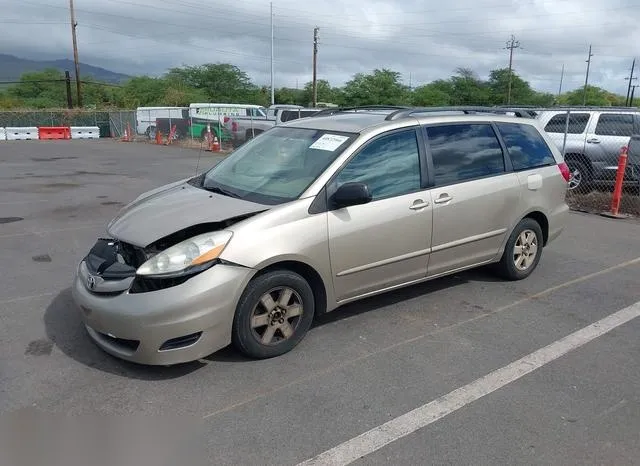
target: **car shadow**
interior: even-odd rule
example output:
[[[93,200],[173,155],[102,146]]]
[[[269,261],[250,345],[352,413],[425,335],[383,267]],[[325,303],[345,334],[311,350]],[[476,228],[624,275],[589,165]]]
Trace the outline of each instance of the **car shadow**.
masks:
[[[329,313],[316,317],[312,328],[315,328],[375,310],[439,291],[462,285],[471,282],[500,282],[504,281],[492,273],[489,267],[481,267],[479,268],[440,278],[377,295],[347,304]]]
[[[177,378],[187,375],[207,365],[204,361],[230,363],[256,362],[229,346],[197,361],[169,366],[147,366],[121,360],[106,353],[91,341],[81,321],[79,312],[73,302],[70,289],[65,289],[54,298],[45,311],[44,322],[47,336],[63,353],[81,364],[101,371],[135,379],[148,380],[165,380]],[[502,282],[485,267],[472,270],[392,291],[345,305],[333,312],[316,317],[312,328],[315,328],[405,301],[471,282]]]
[[[66,355],[72,359],[84,365],[101,371],[135,379],[148,380],[166,380],[182,377],[207,365],[201,361],[171,366],[146,366],[121,360],[106,353],[91,341],[80,319],[79,311],[73,301],[70,288],[60,292],[52,301],[47,308],[44,315],[44,324],[48,339],[52,342]]]

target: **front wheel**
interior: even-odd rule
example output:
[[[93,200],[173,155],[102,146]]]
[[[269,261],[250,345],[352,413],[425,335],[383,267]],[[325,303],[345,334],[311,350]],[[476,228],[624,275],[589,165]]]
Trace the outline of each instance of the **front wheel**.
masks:
[[[232,331],[232,342],[241,352],[253,358],[262,359],[278,356],[290,351],[303,339],[311,326],[314,315],[314,297],[312,289],[305,279],[296,273],[285,270],[277,270],[258,276],[248,284],[239,302],[234,319]]]
[[[499,275],[508,280],[521,280],[528,277],[537,266],[541,257],[543,246],[543,235],[540,225],[534,220],[530,218],[525,218],[518,223],[508,240],[502,257],[496,268]]]

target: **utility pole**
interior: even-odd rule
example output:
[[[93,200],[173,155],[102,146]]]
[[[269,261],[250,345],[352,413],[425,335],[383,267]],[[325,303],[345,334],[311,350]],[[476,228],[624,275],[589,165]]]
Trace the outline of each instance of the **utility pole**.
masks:
[[[271,102],[272,106],[275,102],[274,93],[274,37],[273,14],[273,2],[270,2],[270,13],[271,35]]]
[[[510,104],[511,99],[512,77],[513,50],[520,47],[519,41],[516,41],[514,36],[512,35],[510,40],[507,43],[506,49],[510,50],[509,59],[509,66],[508,87],[507,100],[507,104]]]
[[[69,71],[65,71],[65,78],[66,90],[67,104],[69,109],[73,109],[73,104],[71,90],[71,80]]]
[[[315,108],[317,105],[317,62],[318,40],[318,36],[319,28],[315,26],[314,31],[313,56],[313,71],[312,86],[313,90],[312,105]]]
[[[412,82],[412,74],[410,71],[409,76],[409,85],[410,91],[413,91]]]
[[[562,64],[562,67],[560,81],[558,94],[558,98],[561,95],[562,91],[563,80],[564,72],[564,64]]]
[[[80,109],[82,106],[82,99],[81,88],[79,63],[78,54],[76,33],[77,23],[75,19],[74,5],[73,0],[69,0],[70,6],[71,27],[72,31],[73,52],[74,56],[75,72],[76,83],[77,93],[77,104]]]
[[[629,81],[629,82],[626,99],[625,102],[625,106],[630,106],[629,102],[630,94],[631,89],[633,80],[637,80],[637,78],[633,76],[634,74],[635,62],[635,58],[634,58],[631,69],[630,73],[630,77],[624,79]]]
[[[635,88],[639,86],[640,85],[632,85],[632,87],[630,97],[629,106],[632,107],[633,105],[634,96]]]
[[[586,106],[588,80],[590,68],[591,58],[593,56],[592,51],[592,47],[590,44],[589,49],[588,59],[586,61],[587,65],[585,81],[583,96],[583,106]]]

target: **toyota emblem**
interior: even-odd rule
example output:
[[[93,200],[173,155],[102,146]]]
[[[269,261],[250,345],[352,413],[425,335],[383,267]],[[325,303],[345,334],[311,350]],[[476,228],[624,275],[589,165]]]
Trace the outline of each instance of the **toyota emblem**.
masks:
[[[95,278],[93,276],[89,276],[87,279],[87,287],[92,290],[95,288],[96,282]]]

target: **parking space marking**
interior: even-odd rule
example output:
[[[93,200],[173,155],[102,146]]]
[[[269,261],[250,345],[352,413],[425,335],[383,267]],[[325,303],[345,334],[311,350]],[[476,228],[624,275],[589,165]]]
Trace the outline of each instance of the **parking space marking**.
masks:
[[[640,264],[640,257],[609,267],[565,282],[564,282],[498,308],[494,310],[424,334],[405,340],[400,341],[350,360],[346,360],[340,363],[318,371],[314,371],[306,375],[279,386],[259,392],[249,397],[215,411],[203,415],[204,420],[240,407],[285,389],[357,363],[374,356],[388,352],[399,347],[407,345],[424,338],[436,335],[494,315],[508,310],[516,306],[532,300],[538,299],[560,289],[568,287],[614,271],[634,265]]]
[[[511,383],[624,324],[640,316],[640,302],[631,305],[525,356],[470,383],[385,423],[299,464],[299,466],[326,465],[346,465],[422,428]]]

